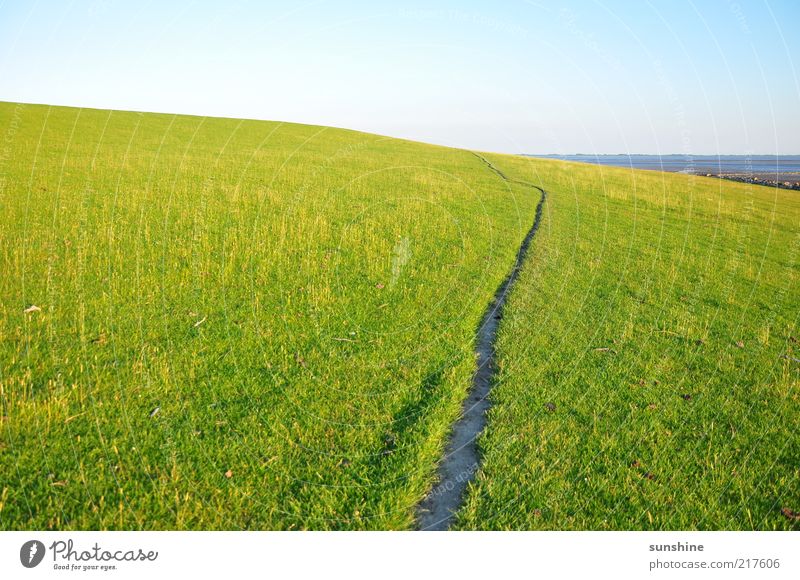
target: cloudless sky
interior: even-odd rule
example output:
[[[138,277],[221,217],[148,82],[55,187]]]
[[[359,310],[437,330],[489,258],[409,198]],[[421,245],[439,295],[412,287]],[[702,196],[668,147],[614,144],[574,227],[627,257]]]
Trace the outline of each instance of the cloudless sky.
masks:
[[[119,2],[111,0],[22,2],[0,0],[0,100],[133,110],[266,119],[338,126],[456,146],[506,152],[551,153],[591,153],[800,154],[800,0],[565,1],[411,1]]]

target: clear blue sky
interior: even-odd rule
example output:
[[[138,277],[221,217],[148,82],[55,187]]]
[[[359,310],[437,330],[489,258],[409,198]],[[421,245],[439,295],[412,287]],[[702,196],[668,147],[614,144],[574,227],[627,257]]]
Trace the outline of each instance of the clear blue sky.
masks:
[[[800,4],[799,0],[741,1],[515,1],[425,1],[119,2],[113,0],[20,2],[0,0],[0,100],[281,120],[346,127],[443,144],[506,152],[800,154]]]

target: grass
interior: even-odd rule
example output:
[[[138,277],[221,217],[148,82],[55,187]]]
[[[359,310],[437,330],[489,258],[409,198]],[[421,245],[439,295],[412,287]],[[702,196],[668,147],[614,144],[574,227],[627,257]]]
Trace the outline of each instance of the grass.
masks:
[[[0,529],[404,529],[413,526],[414,507],[434,483],[435,468],[474,372],[474,329],[531,224],[539,192],[502,179],[471,153],[350,131],[293,124],[105,111],[0,103],[0,469]],[[457,522],[466,529],[796,529],[800,502],[800,443],[798,439],[800,198],[796,193],[696,177],[491,155],[487,158],[509,177],[543,185],[549,193],[543,222],[504,313],[497,344],[498,368],[488,426],[480,440],[483,463]]]
[[[470,529],[799,529],[795,513],[800,512],[800,393],[800,330],[797,325],[800,314],[800,196],[795,192],[684,175],[629,170],[496,155],[488,158],[510,177],[541,184],[549,193],[544,220],[506,309],[498,337],[499,366],[487,428],[480,442],[483,464],[460,515],[459,527]]]
[[[431,485],[446,437],[471,380],[474,330],[492,294],[513,263],[515,252],[530,225],[537,197],[502,182],[469,152],[347,131],[292,124],[118,112],[0,103],[0,388],[0,526],[4,529],[394,529],[412,526],[414,507]]]

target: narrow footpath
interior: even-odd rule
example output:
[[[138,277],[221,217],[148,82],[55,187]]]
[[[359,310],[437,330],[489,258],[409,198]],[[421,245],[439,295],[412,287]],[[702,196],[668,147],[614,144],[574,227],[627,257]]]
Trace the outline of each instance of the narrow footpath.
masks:
[[[453,426],[444,457],[439,464],[437,484],[417,507],[417,529],[426,531],[447,530],[453,522],[456,513],[462,505],[467,485],[474,477],[480,465],[477,438],[484,429],[487,421],[486,414],[490,404],[488,398],[494,379],[495,369],[495,343],[497,330],[508,294],[517,278],[531,243],[539,227],[547,194],[542,188],[527,182],[509,178],[484,157],[474,153],[486,166],[503,180],[539,190],[541,196],[536,208],[533,224],[519,247],[513,267],[496,291],[484,314],[476,333],[475,346],[478,357],[476,370],[469,393],[463,405],[461,414]]]

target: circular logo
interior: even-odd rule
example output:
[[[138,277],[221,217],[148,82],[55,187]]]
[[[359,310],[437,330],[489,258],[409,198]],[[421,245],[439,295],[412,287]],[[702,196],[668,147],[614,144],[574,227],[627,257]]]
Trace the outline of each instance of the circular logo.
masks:
[[[20,560],[23,566],[27,568],[33,568],[40,564],[45,555],[45,547],[43,543],[37,540],[30,540],[23,544],[20,550]]]

